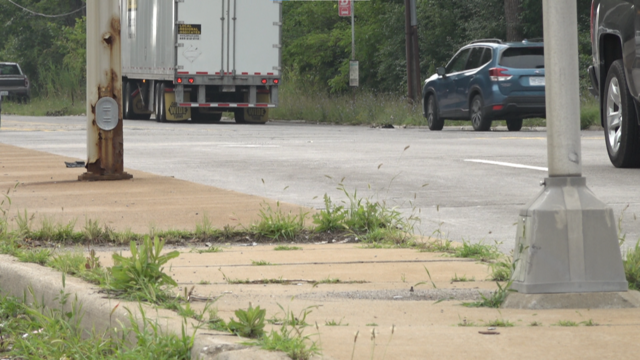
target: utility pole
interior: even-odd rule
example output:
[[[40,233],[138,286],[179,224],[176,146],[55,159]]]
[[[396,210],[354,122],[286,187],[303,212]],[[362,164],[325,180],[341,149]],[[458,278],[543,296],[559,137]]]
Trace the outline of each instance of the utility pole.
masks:
[[[622,262],[613,210],[598,199],[586,186],[586,178],[582,176],[582,161],[580,135],[580,124],[577,16],[576,1],[543,0],[543,9],[547,126],[548,176],[542,184],[544,188],[536,198],[529,202],[529,207],[520,211],[514,256],[515,268],[512,278],[512,288],[523,294],[592,293],[597,292],[625,292],[628,288]],[[513,294],[514,299],[522,295]]]
[[[407,75],[408,97],[414,104],[421,96],[421,82],[420,67],[417,23],[416,0],[405,0],[405,24],[406,46],[406,59]]]
[[[406,45],[405,43],[406,51],[406,57],[407,77],[408,97],[411,101],[415,103],[416,99],[415,85],[414,83],[415,77],[412,64],[413,54],[412,38],[411,19],[411,7],[410,0],[405,0],[405,29]]]
[[[87,172],[79,176],[79,180],[91,181],[132,179],[132,175],[124,172],[123,159],[123,129],[122,102],[121,37],[120,8],[120,0],[87,0],[87,148],[88,159],[86,167]]]

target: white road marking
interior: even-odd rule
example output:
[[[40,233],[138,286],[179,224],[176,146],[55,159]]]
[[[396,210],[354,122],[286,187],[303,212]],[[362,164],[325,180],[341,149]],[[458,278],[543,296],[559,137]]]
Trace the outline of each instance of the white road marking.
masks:
[[[495,165],[510,167],[528,169],[542,171],[548,171],[548,168],[544,167],[538,167],[512,163],[493,161],[486,160],[470,159],[466,159],[463,161],[468,162],[481,163]]]

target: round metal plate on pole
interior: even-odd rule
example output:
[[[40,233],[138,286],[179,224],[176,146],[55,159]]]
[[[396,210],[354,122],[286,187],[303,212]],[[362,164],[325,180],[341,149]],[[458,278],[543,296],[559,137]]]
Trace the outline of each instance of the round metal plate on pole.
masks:
[[[544,188],[537,197],[530,201],[527,208],[520,210],[514,255],[515,268],[512,278],[512,288],[518,291],[514,298],[528,294],[542,294],[624,292],[628,289],[619,248],[615,218],[612,209],[596,198],[586,185],[586,180],[582,175],[582,162],[580,138],[580,122],[577,17],[576,1],[543,0],[544,41],[546,86],[547,139],[549,175],[542,184]],[[550,307],[562,307],[561,302]],[[545,301],[538,298],[529,301]]]

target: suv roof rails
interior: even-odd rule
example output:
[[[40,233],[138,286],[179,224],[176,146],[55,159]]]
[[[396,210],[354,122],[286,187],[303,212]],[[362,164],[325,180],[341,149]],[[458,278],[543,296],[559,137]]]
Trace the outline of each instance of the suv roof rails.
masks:
[[[470,44],[483,43],[491,43],[504,44],[504,43],[501,39],[493,38],[491,39],[482,39],[471,41]]]

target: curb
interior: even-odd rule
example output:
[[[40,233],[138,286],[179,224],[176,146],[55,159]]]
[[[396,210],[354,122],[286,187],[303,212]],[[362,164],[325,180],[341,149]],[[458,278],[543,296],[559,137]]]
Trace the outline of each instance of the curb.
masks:
[[[146,318],[156,323],[162,332],[181,335],[183,320],[173,312],[165,309],[156,309],[150,306],[117,299],[110,299],[99,293],[96,286],[70,276],[65,276],[65,287],[62,282],[62,273],[56,270],[31,263],[23,263],[8,255],[0,255],[0,294],[24,299],[28,302],[37,301],[48,308],[60,308],[59,298],[63,293],[71,294],[65,310],[70,311],[74,300],[82,307],[82,317],[80,325],[86,331],[109,331],[113,328],[112,324],[130,324],[127,307],[142,326],[140,307],[144,310]],[[290,359],[286,354],[279,352],[272,352],[239,344],[221,339],[230,337],[220,334],[215,334],[208,330],[200,330],[196,334],[191,352],[191,360],[281,360]],[[129,334],[129,341],[135,341],[135,334]]]

